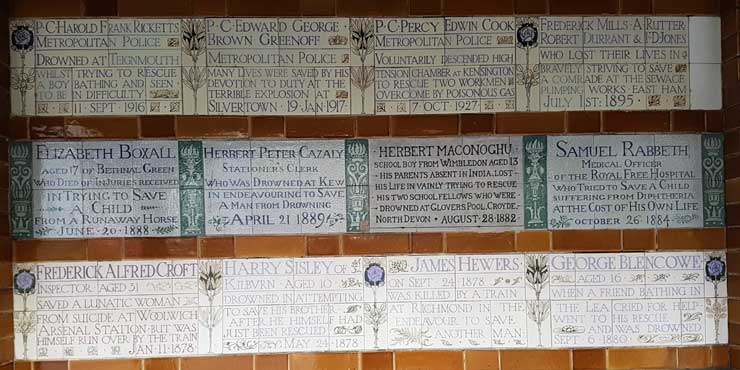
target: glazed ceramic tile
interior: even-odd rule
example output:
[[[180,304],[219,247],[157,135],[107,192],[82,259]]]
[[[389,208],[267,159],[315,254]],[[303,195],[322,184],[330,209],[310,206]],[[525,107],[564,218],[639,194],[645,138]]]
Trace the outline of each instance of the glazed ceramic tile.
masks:
[[[689,59],[690,63],[717,63],[721,61],[721,50],[720,46],[721,40],[721,27],[719,19],[711,17],[694,16],[689,18]]]
[[[690,103],[691,109],[720,109],[722,105],[721,80],[721,72],[717,68],[720,64],[695,64],[690,64]]]
[[[515,43],[513,34],[515,26],[513,17],[446,17],[444,21],[445,45],[444,65],[499,65],[503,64],[514,65],[514,49]]]
[[[726,263],[722,254],[689,251],[673,253],[530,254],[242,259],[67,262],[15,264],[13,285],[17,359],[139,358],[198,355],[406,349],[563,348],[592,347],[670,346],[727,343],[727,291],[720,291],[708,298],[681,293],[705,282],[724,284]],[[499,278],[517,280],[507,294],[494,298],[482,292]],[[671,298],[650,293],[639,297],[624,293],[630,287],[642,291],[675,291]],[[585,292],[563,298],[559,297],[568,285]],[[707,275],[697,282],[688,282],[681,277],[696,272]],[[646,271],[647,281],[627,281],[628,276]],[[552,297],[535,291],[553,285]],[[396,295],[404,290],[406,297],[399,302]],[[652,277],[660,274],[667,275],[654,283]],[[516,292],[526,284],[526,296]],[[574,281],[563,278],[573,271]],[[449,291],[451,299],[442,298]]]
[[[375,27],[376,48],[375,55],[375,67],[401,67],[424,66],[434,66],[443,64],[445,38],[444,19],[437,17],[433,18],[375,18]]]
[[[153,115],[158,114],[261,115],[428,114],[516,111],[567,111],[590,110],[701,109],[715,105],[721,95],[719,88],[690,95],[687,86],[692,65],[711,64],[704,69],[719,77],[719,19],[715,17],[611,16],[540,17],[321,18],[160,18],[14,19],[10,22],[11,112],[15,115]],[[451,76],[414,77],[392,72],[394,68],[445,71]]]

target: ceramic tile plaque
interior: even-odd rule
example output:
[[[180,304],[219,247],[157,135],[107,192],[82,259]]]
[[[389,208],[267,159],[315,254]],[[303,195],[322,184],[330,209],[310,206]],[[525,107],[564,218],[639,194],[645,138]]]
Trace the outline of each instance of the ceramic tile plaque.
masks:
[[[210,140],[14,142],[11,148],[11,232],[15,238],[51,238],[283,234],[447,230],[486,231],[521,229],[620,229],[724,226],[723,142],[721,134],[688,135],[504,136],[432,138],[277,141],[247,140]]]
[[[182,356],[214,354],[419,349],[554,348],[709,345],[728,343],[726,264],[724,252],[688,251],[651,253],[450,255],[200,260],[155,260],[139,261],[57,262],[14,265],[15,358],[37,360]]]
[[[11,85],[12,114],[23,116],[66,115],[282,115],[425,114],[536,111],[719,109],[721,100],[720,67],[720,17],[657,17],[651,16],[547,17],[285,18],[157,18],[13,19],[10,23]]]

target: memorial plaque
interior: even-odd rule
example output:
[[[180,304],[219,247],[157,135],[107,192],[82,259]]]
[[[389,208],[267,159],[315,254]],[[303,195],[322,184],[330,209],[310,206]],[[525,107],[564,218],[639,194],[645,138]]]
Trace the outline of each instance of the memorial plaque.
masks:
[[[370,141],[370,229],[374,231],[388,230],[471,229],[521,228],[523,224],[521,202],[521,137],[467,137],[463,138],[428,139],[391,139]]]
[[[280,115],[425,114],[540,111],[719,109],[721,63],[719,17],[609,16],[541,17],[325,18],[220,18],[12,19],[10,25],[11,113],[18,116],[53,115]]]
[[[549,228],[556,229],[567,228],[578,229],[682,227],[701,227],[705,225],[702,201],[702,187],[703,165],[701,160],[703,143],[715,142],[711,135],[704,137],[697,135],[607,135],[603,136],[558,136],[548,137],[548,192]]]
[[[723,252],[688,251],[581,254],[511,254],[416,256],[174,260],[24,263],[14,265],[14,289],[15,353],[18,360],[178,357],[195,355],[408,349],[460,349],[609,347],[710,345],[727,343],[727,265]]]
[[[11,221],[13,238],[29,238],[232,235],[412,231],[479,231],[532,229],[605,229],[722,227],[725,223],[723,141],[720,134],[678,134],[670,135],[518,136],[280,141],[238,140],[15,142],[11,148]]]

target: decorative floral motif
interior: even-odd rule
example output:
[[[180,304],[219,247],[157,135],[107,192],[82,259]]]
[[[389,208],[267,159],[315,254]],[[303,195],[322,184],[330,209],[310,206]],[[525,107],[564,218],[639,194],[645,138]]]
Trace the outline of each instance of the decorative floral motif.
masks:
[[[30,294],[34,292],[36,283],[36,278],[34,273],[27,269],[20,269],[14,276],[14,288],[17,294]]]
[[[709,259],[705,265],[706,276],[707,280],[712,281],[723,281],[726,277],[726,265],[724,261],[718,256],[713,257],[709,257]]]
[[[11,49],[14,51],[24,53],[34,49],[34,34],[29,25],[23,24],[18,24],[12,32],[11,37]]]
[[[365,281],[367,285],[375,287],[384,285],[385,275],[385,271],[381,265],[377,263],[370,263],[365,270]]]
[[[534,22],[525,22],[520,24],[517,30],[517,47],[523,48],[536,47],[538,43],[538,30]]]
[[[222,311],[220,308],[214,309],[214,305],[215,297],[222,291],[223,283],[222,266],[219,261],[202,261],[199,265],[199,283],[200,291],[208,298],[208,308],[200,311],[200,323],[209,330],[209,353],[212,353],[213,330],[220,322],[222,318]]]

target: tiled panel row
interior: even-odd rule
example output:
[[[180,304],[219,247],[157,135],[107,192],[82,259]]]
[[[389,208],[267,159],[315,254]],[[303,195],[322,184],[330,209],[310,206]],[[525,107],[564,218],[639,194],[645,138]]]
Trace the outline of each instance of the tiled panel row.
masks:
[[[718,109],[720,100],[720,25],[718,17],[610,17],[436,17],[396,18],[321,18],[13,19],[10,26],[12,89],[12,111],[14,115],[127,115],[169,114],[226,115],[312,115],[461,113],[533,111]]]
[[[723,252],[688,252],[666,253],[558,254],[532,254],[358,257],[70,262],[19,264],[14,265],[15,354],[18,359],[132,358],[210,354],[421,349],[548,348],[704,345],[727,342],[726,262]]]
[[[281,141],[239,140],[13,142],[11,149],[11,219],[14,238],[53,238],[338,233],[348,232],[479,231],[522,229],[613,229],[722,227],[725,223],[723,142],[720,134],[684,135],[519,136]]]

